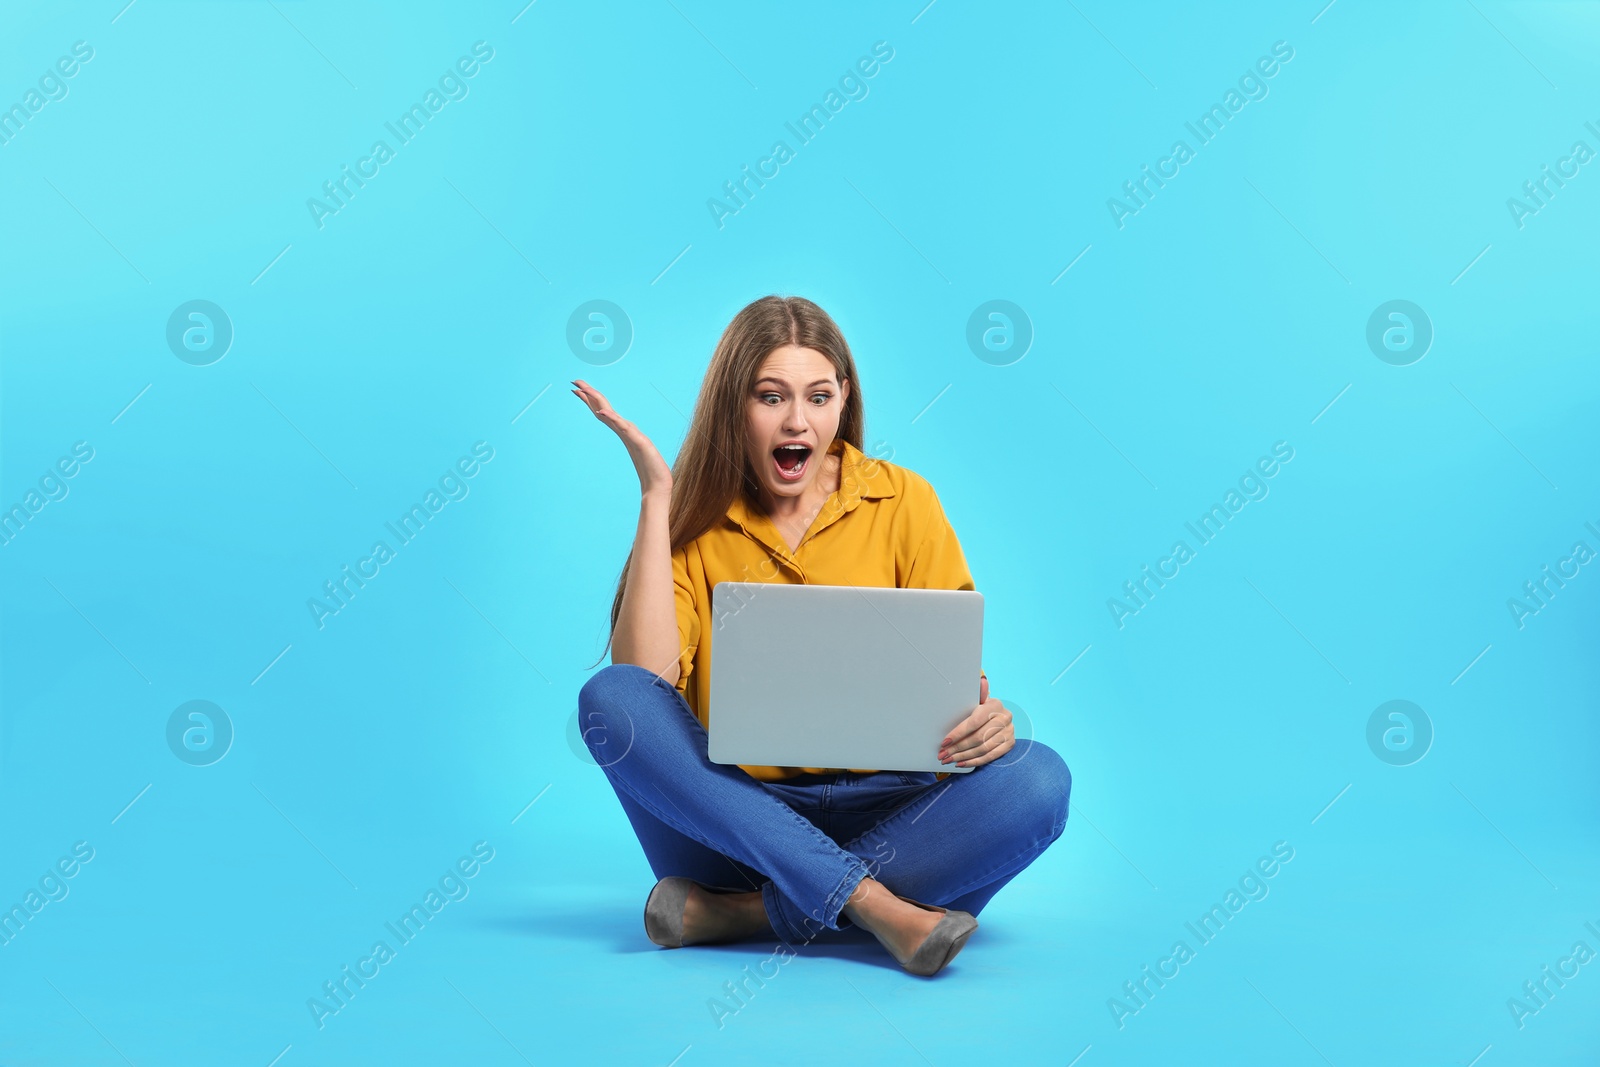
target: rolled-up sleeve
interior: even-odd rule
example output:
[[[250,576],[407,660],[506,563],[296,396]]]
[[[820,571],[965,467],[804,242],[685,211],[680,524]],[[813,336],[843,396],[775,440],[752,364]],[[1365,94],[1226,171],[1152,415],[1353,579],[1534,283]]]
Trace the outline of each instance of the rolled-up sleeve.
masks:
[[[700,624],[697,609],[695,585],[689,573],[688,554],[691,546],[684,546],[673,553],[672,558],[676,617],[679,646],[679,675],[674,687],[681,693],[686,693],[690,675],[693,669],[695,653],[700,639]]]

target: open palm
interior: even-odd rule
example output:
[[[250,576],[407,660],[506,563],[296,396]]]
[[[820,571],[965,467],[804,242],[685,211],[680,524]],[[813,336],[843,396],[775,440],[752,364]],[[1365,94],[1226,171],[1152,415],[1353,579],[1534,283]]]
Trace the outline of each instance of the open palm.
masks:
[[[574,380],[572,392],[585,402],[597,419],[614,431],[626,447],[639,476],[642,494],[659,493],[670,493],[672,482],[671,471],[652,442],[636,425],[617,414],[603,395],[583,380]]]

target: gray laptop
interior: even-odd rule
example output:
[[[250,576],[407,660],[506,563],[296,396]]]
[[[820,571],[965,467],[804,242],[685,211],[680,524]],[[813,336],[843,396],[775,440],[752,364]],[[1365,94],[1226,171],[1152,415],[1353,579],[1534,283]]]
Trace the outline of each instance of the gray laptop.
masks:
[[[941,739],[977,707],[981,662],[983,595],[972,591],[720,581],[712,589],[711,680],[708,715],[709,759],[714,763],[967,773],[977,768],[941,764],[937,759]]]

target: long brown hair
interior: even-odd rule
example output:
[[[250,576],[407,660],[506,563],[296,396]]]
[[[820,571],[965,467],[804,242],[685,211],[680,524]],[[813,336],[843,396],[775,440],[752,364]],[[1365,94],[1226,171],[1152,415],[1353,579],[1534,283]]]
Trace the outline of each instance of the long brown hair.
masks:
[[[791,345],[817,350],[831,362],[839,379],[848,379],[851,387],[835,436],[860,449],[863,445],[864,411],[861,388],[850,349],[835,321],[815,303],[804,298],[770,295],[746,305],[734,317],[720,337],[705,375],[686,436],[672,467],[673,482],[669,510],[670,550],[674,553],[709,529],[722,518],[738,493],[753,511],[763,510],[757,482],[746,460],[746,403],[765,357],[780,346]],[[601,659],[609,649],[620,614],[632,553],[631,549],[620,574],[610,616],[610,631]]]

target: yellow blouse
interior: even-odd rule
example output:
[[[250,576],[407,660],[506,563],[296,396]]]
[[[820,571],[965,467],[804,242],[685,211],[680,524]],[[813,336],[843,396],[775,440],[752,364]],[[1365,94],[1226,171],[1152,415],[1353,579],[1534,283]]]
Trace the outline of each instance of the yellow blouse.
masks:
[[[792,550],[768,516],[747,507],[741,494],[733,500],[724,519],[672,554],[680,650],[677,689],[703,726],[709,729],[711,589],[724,581],[970,590],[976,589],[958,541],[929,482],[914,472],[880,459],[868,457],[848,441],[836,438],[827,451],[840,457],[840,487],[828,497],[796,549]],[[872,769],[738,765],[755,779],[774,780],[809,773],[877,773]]]

